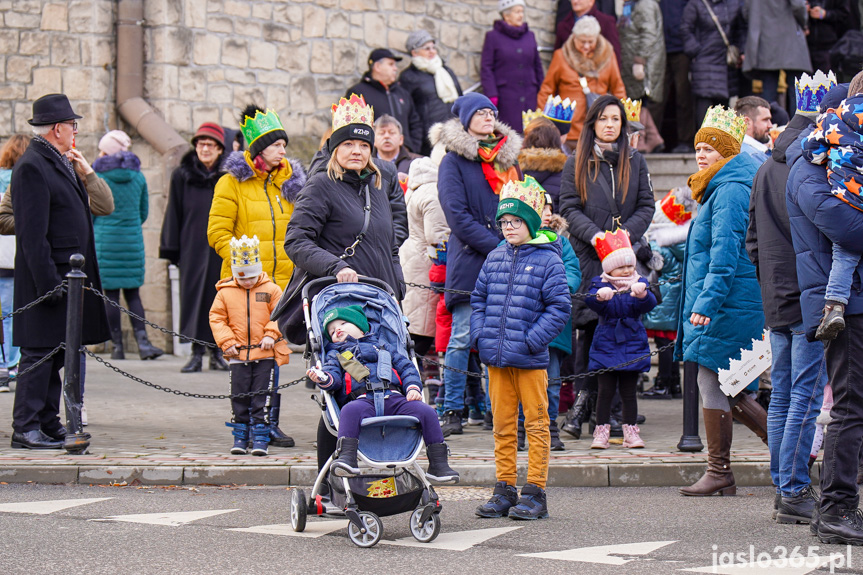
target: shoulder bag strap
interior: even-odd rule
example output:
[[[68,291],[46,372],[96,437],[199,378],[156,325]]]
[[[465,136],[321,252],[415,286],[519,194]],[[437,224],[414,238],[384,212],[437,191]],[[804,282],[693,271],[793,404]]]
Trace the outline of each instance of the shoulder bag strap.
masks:
[[[707,0],[702,0],[705,7],[709,13],[713,21],[721,36],[726,48],[730,47],[730,43],[716,15],[710,6]]]
[[[613,220],[613,229],[609,231],[615,231],[620,228],[622,228],[621,219],[621,215],[616,203],[613,192],[609,184],[601,174],[601,162],[599,162],[597,178],[608,202]]]
[[[367,231],[370,220],[370,192],[368,184],[364,184],[365,197],[364,214],[364,220],[362,228],[360,232],[353,243],[345,249],[343,254],[339,258],[343,260],[354,255],[356,247],[361,243]]]

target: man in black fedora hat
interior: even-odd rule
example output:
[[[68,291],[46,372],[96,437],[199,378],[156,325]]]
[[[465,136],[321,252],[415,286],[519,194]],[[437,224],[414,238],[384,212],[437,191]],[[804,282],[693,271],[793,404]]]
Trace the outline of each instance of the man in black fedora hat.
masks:
[[[64,94],[49,94],[33,102],[33,117],[29,120],[35,135],[28,148],[16,164],[10,185],[16,229],[16,251],[14,287],[14,307],[18,309],[53,290],[71,269],[69,259],[75,252],[85,256],[86,284],[101,289],[88,194],[82,180],[93,170],[74,146],[78,118]],[[19,377],[13,409],[13,432],[11,444],[14,448],[61,449],[66,431],[59,418],[60,397],[62,385],[59,373],[64,364],[64,353],[58,353],[31,371],[31,367],[66,339],[66,294],[58,292],[45,301],[17,316],[13,336],[13,344],[20,347]],[[82,344],[96,344],[110,338],[103,302],[90,291],[84,291]]]

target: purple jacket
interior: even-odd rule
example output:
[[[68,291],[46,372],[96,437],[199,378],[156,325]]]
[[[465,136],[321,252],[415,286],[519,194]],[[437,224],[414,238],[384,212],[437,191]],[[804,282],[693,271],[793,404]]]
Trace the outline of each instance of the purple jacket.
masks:
[[[510,26],[502,20],[496,20],[492,30],[486,33],[482,54],[480,74],[484,94],[490,98],[498,98],[499,121],[521,132],[522,128],[521,112],[534,108],[540,86],[545,78],[534,34],[528,28],[527,24],[517,27]]]

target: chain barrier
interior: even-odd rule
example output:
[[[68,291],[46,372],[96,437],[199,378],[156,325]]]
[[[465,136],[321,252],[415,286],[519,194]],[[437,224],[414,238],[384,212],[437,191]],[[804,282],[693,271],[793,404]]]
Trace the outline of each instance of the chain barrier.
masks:
[[[57,293],[63,291],[67,286],[67,281],[64,280],[47,293],[33,301],[20,308],[0,317],[0,322],[12,317],[32,308],[41,303],[49,299]]]
[[[437,287],[411,282],[402,282],[407,286],[419,288],[433,291],[437,293],[450,293],[462,295],[472,295],[471,291],[451,289],[447,288]],[[648,284],[648,288],[656,287],[667,284],[677,283],[681,281],[681,274],[667,279]],[[595,294],[585,293],[575,293],[570,296],[575,299],[585,299],[595,297]],[[616,291],[617,294],[623,294],[630,293],[632,289],[628,288],[627,289]]]
[[[0,379],[0,385],[7,385],[12,381],[19,379],[22,376],[32,371],[62,350],[65,349],[65,343],[61,343],[50,352],[41,358],[35,363],[26,369],[8,377]]]

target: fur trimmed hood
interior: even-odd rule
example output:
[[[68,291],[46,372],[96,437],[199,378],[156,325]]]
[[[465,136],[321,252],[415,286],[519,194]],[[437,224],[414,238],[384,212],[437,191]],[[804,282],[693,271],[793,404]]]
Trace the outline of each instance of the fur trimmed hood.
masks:
[[[575,49],[567,49],[566,45],[562,48],[565,60],[579,75],[589,77],[597,78],[600,72],[610,61],[614,53],[613,46],[600,34],[592,59],[585,57],[582,53]],[[572,37],[566,43],[574,41]]]
[[[567,158],[566,154],[560,149],[542,148],[523,148],[519,154],[518,159],[519,166],[523,171],[540,172],[551,172],[555,173],[562,172]]]
[[[557,214],[551,216],[549,223],[548,228],[553,231],[559,235],[564,237],[568,237],[569,233],[566,233],[568,229],[568,223],[565,218]]]
[[[135,171],[140,171],[141,161],[134,153],[127,151],[122,151],[114,154],[98,157],[92,164],[93,170],[98,173],[102,173],[117,169],[125,169]]]
[[[478,161],[479,141],[466,131],[457,117],[446,122],[434,125],[430,130],[430,142],[434,145],[438,143],[445,145],[446,149],[470,161]],[[514,166],[517,162],[523,139],[516,131],[504,124],[496,121],[495,132],[507,137],[497,156],[497,160],[504,169]]]
[[[290,167],[290,176],[283,180],[280,186],[281,194],[284,199],[293,203],[306,182],[308,177],[303,165],[298,159],[285,157]],[[256,172],[248,162],[246,158],[245,152],[232,152],[224,161],[221,168],[240,182],[245,181],[253,177],[266,178]],[[285,171],[284,167],[277,169],[275,178],[278,178],[278,174]]]

